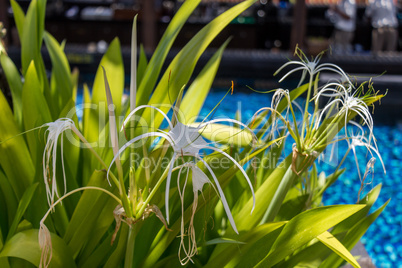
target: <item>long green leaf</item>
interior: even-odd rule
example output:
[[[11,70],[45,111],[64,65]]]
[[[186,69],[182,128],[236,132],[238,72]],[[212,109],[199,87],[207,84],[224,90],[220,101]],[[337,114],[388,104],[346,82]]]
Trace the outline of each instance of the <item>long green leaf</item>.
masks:
[[[44,0],[33,0],[30,4],[25,18],[21,40],[21,55],[22,73],[25,75],[31,62],[34,61],[35,66],[39,80],[42,84],[44,89],[48,89],[48,83],[44,64],[43,59],[41,55],[41,47],[44,28],[44,10],[42,11],[39,9],[43,8],[43,4]]]
[[[231,236],[238,241],[245,243],[245,245],[221,245],[223,244],[217,246],[212,254],[209,259],[205,267],[233,267],[237,264],[244,258],[251,261],[254,259],[255,262],[255,256],[250,256],[256,253],[256,249],[260,249],[261,251],[256,254],[259,255],[265,251],[261,249],[262,244],[263,247],[270,246],[268,240],[268,239],[273,238],[275,239],[279,234],[281,229],[287,222],[276,222],[274,223],[268,223],[257,227],[251,230],[244,232],[239,235],[235,235]],[[265,255],[265,254],[260,257],[261,260]]]
[[[235,18],[255,2],[255,0],[247,0],[231,8],[209,23],[193,37],[181,51],[177,54],[168,67],[157,86],[154,93],[148,103],[151,105],[160,105],[162,110],[166,113],[171,107],[171,100],[176,99],[179,92],[183,85],[187,84],[192,74],[198,60],[204,51],[213,39]],[[152,128],[158,128],[163,119],[163,115],[157,115],[153,118],[150,110],[144,110],[143,117]],[[169,94],[165,93],[169,84]]]
[[[46,101],[43,95],[43,86],[40,82],[35,66],[32,61],[26,72],[25,81],[23,88],[22,96],[23,110],[23,121],[25,130],[30,130],[34,128],[53,121]],[[39,166],[39,163],[42,163],[43,145],[38,140],[38,134],[35,132],[30,132],[26,134],[30,151],[34,166]]]
[[[24,26],[25,15],[22,9],[18,3],[14,0],[10,0],[11,6],[12,6],[15,23],[16,25],[20,40],[22,39]]]
[[[278,238],[275,242],[269,254],[259,263],[257,267],[270,267],[281,261],[289,255],[290,255],[295,251],[344,219],[352,215],[365,207],[364,205],[339,205],[337,206],[327,206],[309,210],[298,215],[288,222]]]
[[[194,0],[190,1],[185,1],[175,15],[172,20],[169,24],[156,49],[145,71],[144,75],[139,77],[142,77],[140,85],[138,89],[137,98],[137,106],[147,104],[150,95],[153,90],[158,78],[162,67],[171,47],[179,32],[188,18],[201,1],[202,0]]]
[[[99,228],[103,228],[105,225],[110,226],[114,219],[113,214],[113,210],[116,205],[116,203],[99,191],[87,190],[82,195],[74,211],[74,213],[68,225],[67,230],[63,238],[72,250],[74,257],[78,255],[85,245],[92,244],[92,236],[101,237],[105,234],[99,232]],[[102,171],[94,171],[88,184],[88,186],[95,186],[103,188],[109,187],[109,186],[106,180],[106,172],[101,170]],[[106,207],[109,209],[109,213],[102,213]],[[99,241],[99,237],[94,241]],[[104,233],[107,230],[103,230]]]
[[[51,82],[50,99],[53,103],[48,104],[53,108],[53,117],[58,116],[61,111],[70,100],[72,96],[73,85],[71,79],[71,71],[66,57],[61,46],[52,35],[47,32],[45,32],[43,37],[47,48],[49,52],[50,57],[52,64],[52,80],[55,80]]]
[[[221,59],[223,52],[230,40],[227,40],[211,58],[207,63],[200,73],[193,82],[187,91],[182,101],[180,108],[181,112],[186,118],[181,123],[187,124],[191,124],[196,120],[199,113],[203,105],[211,87],[218,69]]]
[[[17,209],[17,211],[11,226],[8,233],[6,241],[10,240],[10,238],[14,235],[21,220],[27,208],[30,203],[38,185],[38,183],[34,183],[29,187],[27,189],[23,195]]]
[[[364,234],[370,226],[377,218],[382,212],[388,204],[390,200],[389,200],[380,207],[380,208],[373,213],[366,217],[362,219],[351,228],[350,229],[342,240],[342,243],[346,248],[350,250],[354,247]],[[329,267],[327,268],[335,267],[339,267],[343,261],[343,260],[339,258],[336,254],[332,254],[332,255],[325,259],[326,260],[322,263],[322,267]]]
[[[226,125],[216,123],[214,124],[209,124],[204,128],[202,128],[198,131],[201,135],[209,140],[223,144],[227,144],[239,146],[239,147],[248,145],[252,142],[253,138],[252,134],[248,130],[244,130],[237,127]],[[194,123],[189,126],[198,127],[199,123]]]
[[[103,73],[102,67],[106,69],[109,77],[109,83],[111,86],[111,94],[114,101],[116,115],[120,117],[121,110],[122,98],[124,87],[124,69],[119,39],[115,38],[110,44],[108,49],[102,58],[96,73],[95,79],[92,90],[92,101],[91,99],[92,106],[89,110],[89,119],[85,121],[84,132],[86,139],[90,142],[99,142],[98,147],[105,147],[107,143],[106,141],[99,141],[100,134],[103,130],[108,120],[106,115],[107,107],[107,100],[105,92]]]
[[[1,169],[0,170],[0,196],[1,194],[0,201],[4,204],[0,204],[2,206],[3,212],[1,215],[3,215],[2,219],[0,219],[0,227],[3,233],[6,235],[11,225],[16,213],[18,205],[18,201],[17,198],[9,181]]]
[[[143,79],[148,63],[147,57],[145,53],[144,49],[142,45],[140,45],[139,59],[138,63],[137,72],[137,88],[138,88]]]
[[[0,253],[0,258],[5,257],[13,257],[23,259],[37,266],[39,266],[40,259],[41,255],[41,251],[39,247],[38,236],[38,230],[31,229],[26,231],[20,232],[13,236],[4,246]],[[65,244],[64,240],[57,236],[58,235],[51,234],[53,252],[50,267],[76,267],[75,263],[72,257],[71,252],[67,245]]]
[[[21,80],[21,77],[16,67],[10,58],[6,54],[2,53],[0,56],[0,62],[2,66],[9,86],[12,96],[14,116],[19,127],[22,129],[22,92],[23,84]]]
[[[335,238],[332,234],[327,231],[317,237],[319,240],[333,251],[340,256],[354,267],[356,268],[360,268],[360,266],[356,260],[350,252],[343,246],[341,242]]]
[[[18,200],[21,198],[25,190],[33,181],[35,173],[35,170],[27,147],[25,141],[22,136],[18,136],[21,131],[16,124],[11,110],[2,92],[0,92],[0,115],[0,149],[2,153],[0,155],[0,164],[15,194]]]

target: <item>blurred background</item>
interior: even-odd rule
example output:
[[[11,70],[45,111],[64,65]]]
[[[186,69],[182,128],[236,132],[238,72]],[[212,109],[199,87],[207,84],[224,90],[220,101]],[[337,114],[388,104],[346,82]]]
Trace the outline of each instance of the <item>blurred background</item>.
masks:
[[[208,60],[216,48],[223,44],[228,37],[232,38],[223,56],[214,86],[216,88],[228,86],[233,79],[239,89],[246,89],[246,85],[256,88],[271,89],[280,86],[290,88],[295,85],[278,85],[278,78],[272,76],[278,67],[293,57],[294,48],[297,44],[309,56],[329,49],[321,61],[335,63],[355,77],[359,82],[374,76],[375,87],[383,93],[389,88],[388,96],[376,116],[390,123],[398,123],[402,115],[398,108],[402,103],[402,91],[394,89],[402,86],[402,28],[398,26],[402,21],[402,14],[398,0],[377,0],[394,5],[395,27],[397,38],[395,48],[390,51],[373,53],[372,46],[373,20],[367,16],[368,0],[259,0],[218,35],[200,61],[199,68]],[[182,4],[182,0],[48,0],[47,4],[45,28],[60,42],[66,41],[65,51],[72,68],[77,66],[82,74],[94,74],[101,57],[111,40],[116,37],[120,39],[126,70],[129,71],[131,30],[133,17],[138,13],[138,42],[143,45],[146,53],[150,56],[175,13]],[[242,0],[203,0],[184,26],[176,40],[168,57],[172,58],[198,31],[214,18]],[[4,41],[10,56],[15,63],[19,63],[19,42],[10,2],[2,0],[0,4],[0,19],[7,31]],[[347,48],[335,50],[333,39],[339,18],[329,15],[336,7],[345,11],[353,9],[353,26],[352,37]],[[16,0],[24,10],[28,8],[30,0]],[[322,82],[334,78],[325,75]],[[42,48],[46,62],[46,48]],[[81,79],[85,79],[85,75],[81,75]]]

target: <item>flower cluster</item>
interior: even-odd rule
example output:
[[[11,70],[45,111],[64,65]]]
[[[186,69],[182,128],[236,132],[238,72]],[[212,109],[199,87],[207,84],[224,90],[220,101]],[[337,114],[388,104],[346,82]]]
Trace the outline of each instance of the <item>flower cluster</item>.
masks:
[[[119,203],[114,212],[116,223],[116,228],[112,240],[114,240],[122,221],[131,226],[140,220],[147,218],[150,213],[155,213],[164,224],[167,230],[170,219],[170,200],[173,196],[171,184],[173,174],[177,171],[177,193],[181,201],[180,244],[178,254],[182,266],[193,261],[193,256],[198,253],[194,222],[199,200],[199,193],[203,194],[204,184],[211,186],[220,199],[227,218],[235,233],[239,233],[235,221],[219,180],[213,169],[205,158],[205,153],[212,152],[230,160],[234,168],[240,171],[250,189],[253,202],[251,213],[254,209],[256,200],[253,185],[246,170],[232,156],[216,143],[207,141],[202,134],[209,125],[225,122],[240,126],[242,131],[246,131],[252,136],[253,144],[262,143],[273,140],[279,135],[289,135],[294,139],[291,171],[298,176],[306,171],[329,143],[346,140],[355,157],[357,166],[359,170],[355,148],[359,146],[365,147],[372,156],[377,155],[383,165],[373,132],[373,121],[368,105],[369,94],[363,95],[361,88],[353,92],[354,86],[347,75],[340,67],[329,63],[319,64],[320,55],[310,62],[301,51],[297,50],[302,61],[291,61],[283,65],[278,72],[293,64],[299,66],[283,75],[281,81],[296,71],[302,71],[301,84],[309,74],[306,103],[304,110],[297,104],[287,89],[277,89],[272,97],[271,106],[259,109],[255,114],[254,118],[263,111],[271,111],[271,116],[269,120],[271,130],[267,136],[257,134],[247,125],[233,119],[216,119],[189,125],[176,119],[171,121],[161,109],[150,105],[141,105],[133,109],[123,122],[121,132],[125,129],[139,110],[152,109],[162,115],[168,125],[168,129],[151,131],[135,136],[132,130],[130,139],[114,153],[111,163],[107,165],[100,160],[103,167],[107,168],[107,179],[112,178],[115,185],[121,190],[125,184],[121,176],[118,181],[113,175],[112,168],[126,150],[142,139],[158,138],[158,144],[168,145],[162,153],[170,155],[170,162],[163,174],[152,186],[149,193],[143,194],[130,174],[130,188],[127,197],[124,191],[120,191],[120,199],[109,193]],[[63,118],[51,123],[46,124],[48,135],[43,160],[43,173],[50,210],[66,196],[66,176],[64,172],[63,146],[61,150],[64,185],[64,196],[60,197],[56,180],[57,144],[60,136],[63,145],[63,132],[70,128],[84,143],[88,144],[71,119]],[[49,211],[40,223],[39,242],[42,249],[41,265],[48,266],[52,255],[50,234],[44,223]],[[339,75],[341,83],[329,83],[321,87],[312,81],[323,71],[332,71]],[[161,186],[165,182],[165,197],[164,201],[166,222],[157,205],[151,205],[150,202]],[[187,229],[185,215],[185,191],[191,178],[193,197],[191,213]],[[345,136],[334,140],[338,125],[345,128]],[[359,134],[348,134],[347,126],[351,124],[359,129]],[[367,165],[363,180],[365,179],[374,162],[373,157]],[[324,98],[331,98],[321,110],[319,107],[319,102]],[[361,118],[362,125],[349,121],[356,115]],[[296,117],[294,107],[301,111],[301,120]],[[314,112],[310,114],[309,104],[314,101]],[[367,126],[369,131],[368,137],[364,132],[363,125]],[[101,158],[92,150],[96,157]],[[107,192],[104,188],[99,190]],[[283,129],[288,131],[284,134]]]

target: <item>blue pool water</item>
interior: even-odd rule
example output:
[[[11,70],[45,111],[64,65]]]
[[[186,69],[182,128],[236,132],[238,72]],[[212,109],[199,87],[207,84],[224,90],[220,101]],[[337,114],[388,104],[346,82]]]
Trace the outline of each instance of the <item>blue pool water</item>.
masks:
[[[387,268],[402,267],[402,205],[402,167],[401,163],[402,159],[402,127],[375,125],[375,137],[387,171],[385,176],[379,160],[376,161],[374,172],[374,176],[369,175],[368,179],[373,183],[366,186],[366,190],[368,191],[378,184],[382,183],[382,191],[373,209],[378,208],[390,198],[391,201],[383,212],[371,226],[362,239],[362,241],[376,266]],[[337,182],[329,188],[324,196],[324,202],[326,205],[335,204],[352,204],[356,202],[360,186],[360,181],[352,154],[351,153],[343,165],[347,170],[347,175],[343,174]],[[242,121],[246,122],[251,118],[255,111],[262,107],[270,106],[270,95],[264,94],[236,92],[235,94],[227,96],[214,115],[214,117],[222,117],[227,116],[233,118],[237,110],[241,110]],[[213,91],[208,97],[204,105],[201,115],[206,116],[226,93],[222,91]],[[347,150],[346,142],[339,144],[339,148],[340,155]],[[363,160],[360,164],[360,166],[364,173],[365,163]],[[323,164],[324,171],[328,171]],[[381,109],[381,106],[377,106],[376,109]],[[328,169],[333,168],[329,165]]]

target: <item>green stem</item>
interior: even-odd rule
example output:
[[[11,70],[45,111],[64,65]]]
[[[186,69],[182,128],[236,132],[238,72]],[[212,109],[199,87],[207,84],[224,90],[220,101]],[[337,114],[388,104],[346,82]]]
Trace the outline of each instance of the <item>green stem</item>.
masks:
[[[328,139],[326,137],[330,134],[331,134],[334,129],[338,127],[338,121],[340,117],[338,115],[334,117],[328,125],[330,127],[328,127],[321,132],[321,133],[310,148],[314,148],[319,147]]]
[[[169,168],[171,164],[171,162],[175,160],[176,159],[172,159],[167,166],[164,172],[161,176],[156,184],[152,189],[146,200],[144,202],[141,207],[138,211],[135,218],[138,219],[143,213],[145,209],[148,205],[151,200],[155,194],[159,189],[159,188],[164,180],[167,176],[169,171]]]
[[[303,122],[302,129],[301,137],[303,140],[304,142],[304,134],[305,128],[307,128],[306,124],[309,125],[307,124],[308,118],[308,108],[310,100],[312,85],[313,76],[311,75],[310,74],[307,96],[305,107]],[[307,132],[306,135],[307,137]]]
[[[288,168],[277,189],[264,215],[262,219],[260,224],[268,223],[273,221],[278,213],[283,202],[289,190],[293,184],[294,179],[298,176],[292,170],[292,163]]]
[[[133,266],[134,255],[135,241],[136,235],[135,224],[129,227],[127,243],[126,250],[124,266],[124,268],[132,268]]]

